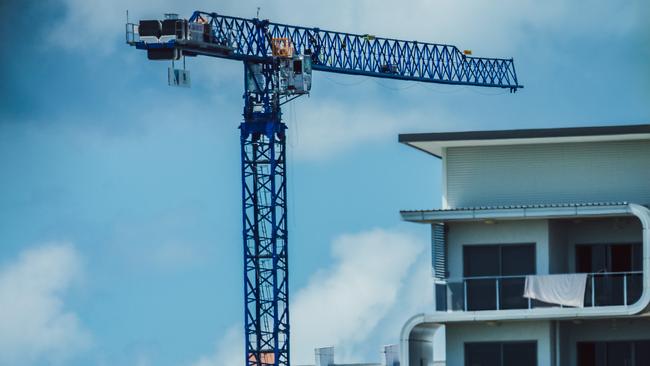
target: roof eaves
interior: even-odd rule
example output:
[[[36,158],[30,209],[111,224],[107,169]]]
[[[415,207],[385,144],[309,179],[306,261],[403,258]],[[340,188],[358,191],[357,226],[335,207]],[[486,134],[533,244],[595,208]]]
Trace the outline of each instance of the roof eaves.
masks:
[[[513,218],[537,218],[583,216],[593,216],[624,215],[629,213],[628,202],[620,201],[622,202],[605,202],[562,204],[542,204],[526,205],[467,207],[448,209],[420,210],[412,211],[403,210],[399,212],[403,220],[414,222],[457,221],[461,221],[482,220],[494,218],[504,219]]]
[[[440,141],[477,140],[510,139],[537,138],[567,137],[588,136],[622,135],[620,134],[639,134],[650,133],[650,124],[639,124],[635,125],[594,126],[584,127],[574,127],[531,129],[494,130],[482,131],[470,131],[427,133],[415,133],[399,134],[398,139],[399,143]]]

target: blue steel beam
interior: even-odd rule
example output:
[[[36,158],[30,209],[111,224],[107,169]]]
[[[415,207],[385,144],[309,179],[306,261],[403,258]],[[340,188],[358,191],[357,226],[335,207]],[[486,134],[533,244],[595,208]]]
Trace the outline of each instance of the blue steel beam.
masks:
[[[137,41],[136,46],[143,49],[155,47],[180,48],[191,54],[198,54],[236,60],[254,62],[269,62],[272,54],[270,38],[288,38],[292,41],[297,53],[312,54],[313,69],[326,72],[367,76],[374,77],[446,84],[506,88],[515,91],[519,88],[524,88],[518,82],[513,59],[473,57],[466,55],[455,46],[450,45],[401,40],[340,32],[275,23],[255,18],[249,19],[195,11],[189,21],[201,20],[210,24],[214,35],[214,43],[229,50],[219,52],[190,43],[173,40],[163,44],[147,44]]]

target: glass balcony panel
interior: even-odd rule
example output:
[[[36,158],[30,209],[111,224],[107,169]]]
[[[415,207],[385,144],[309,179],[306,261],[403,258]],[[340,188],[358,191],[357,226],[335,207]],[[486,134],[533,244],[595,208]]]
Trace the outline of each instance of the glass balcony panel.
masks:
[[[451,303],[450,310],[457,311],[465,311],[465,301],[464,286],[463,282],[454,282],[448,284],[448,298]]]
[[[585,307],[589,307],[593,306],[592,302],[593,296],[592,294],[593,290],[592,283],[593,285],[594,281],[592,281],[592,275],[588,275],[587,280],[585,292],[584,305]]]
[[[516,278],[503,278],[499,280],[500,287],[499,292],[500,297],[499,302],[499,309],[524,309],[528,308],[528,299],[523,297],[525,282],[525,277],[520,277]]]
[[[633,273],[627,275],[627,305],[631,305],[637,302],[641,296],[642,290],[643,278],[641,273]]]
[[[531,308],[543,308],[560,307],[560,305],[551,303],[548,303],[543,301],[532,299],[531,302]]]
[[[595,306],[605,306],[624,305],[624,275],[620,274],[594,274],[595,292]]]
[[[525,276],[501,277],[493,277],[470,278],[436,285],[436,311],[466,311],[499,310],[558,307],[561,305],[548,303],[523,297],[525,285]],[[592,301],[595,301],[595,306],[609,306],[632,305],[640,298],[642,291],[643,274],[639,272],[625,272],[623,273],[604,273],[588,274],[585,292],[584,307],[592,307]]]
[[[467,294],[467,310],[471,311],[486,310],[496,310],[496,279],[470,279],[466,280]]]
[[[448,309],[447,292],[448,292],[447,287],[447,285],[441,284],[435,284],[434,291],[435,289],[435,299],[436,311],[447,311]]]

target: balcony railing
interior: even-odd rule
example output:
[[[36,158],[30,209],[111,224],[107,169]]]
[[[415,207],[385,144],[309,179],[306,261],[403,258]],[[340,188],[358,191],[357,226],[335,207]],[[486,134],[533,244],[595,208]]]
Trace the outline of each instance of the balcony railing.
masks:
[[[528,309],[551,307],[562,307],[561,305],[551,304],[523,297],[526,276],[493,276],[489,277],[466,277],[459,281],[451,281],[443,285],[436,285],[436,311],[470,311],[493,310]],[[642,271],[631,271],[629,272],[603,272],[587,274],[587,282],[584,301],[585,307],[628,305],[635,303],[640,297],[642,290]]]

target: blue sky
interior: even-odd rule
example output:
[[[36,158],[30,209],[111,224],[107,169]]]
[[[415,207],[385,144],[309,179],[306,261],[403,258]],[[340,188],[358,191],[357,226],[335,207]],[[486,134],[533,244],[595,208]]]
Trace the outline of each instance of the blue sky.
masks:
[[[339,361],[378,360],[380,346],[398,341],[399,329],[408,316],[429,307],[428,227],[400,223],[398,210],[440,207],[440,173],[438,160],[397,143],[397,133],[649,123],[650,117],[650,5],[643,1],[502,1],[498,5],[468,1],[414,1],[392,2],[332,0],[327,2],[271,1],[102,1],[58,0],[23,2],[1,2],[2,14],[15,14],[0,26],[3,34],[0,121],[0,305],[0,349],[0,362],[18,365],[241,365],[242,282],[239,138],[237,127],[241,120],[242,64],[200,57],[188,61],[193,83],[191,90],[166,86],[166,62],[149,62],[144,54],[124,45],[124,11],[129,8],[132,19],[159,17],[169,11],[188,17],[195,8],[251,18],[259,5],[261,17],[286,23],[383,36],[455,44],[480,56],[513,57],[524,89],[513,95],[497,90],[420,84],[315,73],[311,98],[301,98],[283,111],[289,130],[289,215],[293,342],[294,363],[310,362],[314,346],[335,345]]]

